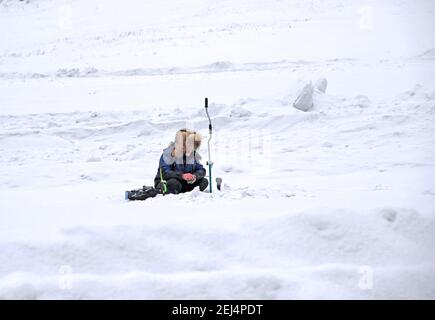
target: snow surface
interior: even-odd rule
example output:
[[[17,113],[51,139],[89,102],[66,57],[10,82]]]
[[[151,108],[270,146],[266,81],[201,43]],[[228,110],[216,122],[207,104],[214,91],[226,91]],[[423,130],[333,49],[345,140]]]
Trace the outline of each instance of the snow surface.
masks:
[[[435,37],[435,2],[430,0],[365,1],[361,0],[291,1],[276,0],[100,1],[4,0],[0,2],[0,278],[0,299],[179,298],[250,299],[364,298],[435,298]],[[207,140],[207,123],[203,108],[203,97],[209,97],[215,133],[211,144],[215,175],[224,178],[223,191],[210,194],[198,192],[160,197],[141,202],[124,202],[124,190],[152,184],[161,150],[172,140],[176,130],[186,126],[200,131]],[[306,112],[291,107],[302,85],[323,77],[328,81],[326,93],[314,92],[314,108]],[[206,144],[202,148],[203,159],[207,158]]]

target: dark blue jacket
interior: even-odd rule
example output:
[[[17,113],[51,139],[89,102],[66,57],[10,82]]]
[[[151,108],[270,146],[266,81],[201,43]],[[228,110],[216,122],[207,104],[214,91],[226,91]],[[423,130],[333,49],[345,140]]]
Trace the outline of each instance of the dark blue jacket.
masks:
[[[172,143],[168,148],[164,149],[163,153],[160,158],[159,163],[159,167],[154,181],[156,186],[160,181],[160,168],[162,171],[163,179],[166,180],[174,178],[183,181],[182,174],[187,173],[191,173],[195,175],[198,180],[205,177],[206,171],[200,162],[201,157],[195,150],[192,155],[187,157],[184,155],[182,159],[178,159],[174,158],[171,154],[174,148]]]

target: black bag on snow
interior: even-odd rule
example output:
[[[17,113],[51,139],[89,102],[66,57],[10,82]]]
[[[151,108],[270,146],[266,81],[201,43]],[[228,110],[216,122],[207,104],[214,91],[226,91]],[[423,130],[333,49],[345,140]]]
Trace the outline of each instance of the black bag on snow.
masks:
[[[154,197],[161,192],[153,187],[149,186],[143,186],[141,189],[137,189],[125,192],[125,199],[132,200],[145,200],[149,198]]]

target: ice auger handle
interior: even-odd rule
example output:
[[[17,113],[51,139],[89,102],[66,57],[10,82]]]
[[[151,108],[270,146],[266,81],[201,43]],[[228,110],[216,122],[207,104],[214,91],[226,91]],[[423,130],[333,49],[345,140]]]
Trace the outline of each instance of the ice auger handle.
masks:
[[[210,142],[210,141],[212,137],[212,125],[210,116],[208,110],[208,98],[205,98],[205,109],[209,122],[209,129],[208,148],[208,162],[207,162],[209,169],[209,185],[210,193],[212,193],[212,170],[213,162],[211,161]]]

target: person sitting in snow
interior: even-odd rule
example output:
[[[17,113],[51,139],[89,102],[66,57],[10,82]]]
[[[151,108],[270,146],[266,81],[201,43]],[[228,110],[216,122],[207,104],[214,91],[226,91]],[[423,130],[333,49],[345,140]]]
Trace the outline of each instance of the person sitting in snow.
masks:
[[[175,142],[171,142],[168,147],[164,149],[159,161],[159,166],[157,174],[154,180],[154,184],[156,189],[162,190],[162,178],[166,181],[167,193],[177,194],[184,192],[191,192],[197,185],[202,192],[208,187],[208,181],[205,177],[206,171],[200,162],[201,157],[197,151],[201,144],[202,139],[200,133],[186,129],[181,129],[176,133]]]

